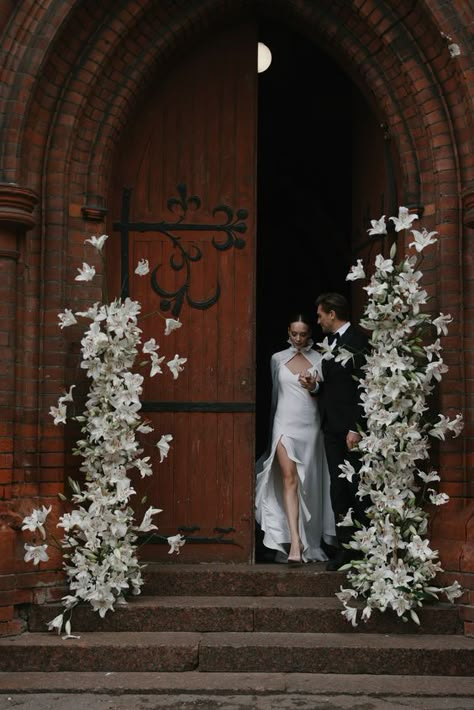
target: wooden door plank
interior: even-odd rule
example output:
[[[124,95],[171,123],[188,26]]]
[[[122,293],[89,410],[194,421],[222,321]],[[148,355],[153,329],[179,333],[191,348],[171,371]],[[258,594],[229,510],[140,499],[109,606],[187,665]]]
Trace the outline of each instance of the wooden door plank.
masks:
[[[139,110],[123,144],[113,189],[114,221],[120,218],[120,192],[122,184],[133,187],[129,221],[146,223],[169,222],[168,232],[130,230],[130,294],[142,301],[144,314],[161,307],[161,315],[143,320],[144,339],[155,337],[168,361],[176,353],[189,359],[178,379],[174,380],[164,366],[165,373],[145,382],[144,395],[146,414],[156,427],[156,434],[173,433],[171,455],[160,465],[157,451],[152,452],[155,473],[151,481],[137,481],[137,498],[149,489],[148,503],[164,509],[158,520],[161,535],[176,534],[178,526],[199,526],[200,530],[188,535],[207,539],[186,545],[179,560],[248,560],[252,556],[254,453],[254,413],[233,411],[240,402],[252,407],[254,399],[254,336],[255,211],[256,28],[251,24],[223,31],[196,48],[155,85]],[[243,247],[215,248],[226,240],[226,234],[215,227],[181,232],[176,225],[218,225],[227,218],[224,212],[213,213],[216,207],[226,203],[237,220],[237,210],[244,207],[249,213]],[[132,273],[138,258],[148,258],[160,287],[172,293],[187,287],[181,308],[172,297],[168,311],[163,306],[163,298],[152,289],[149,276],[140,279]],[[175,305],[183,327],[164,338],[164,319]],[[166,560],[167,548],[162,545],[146,545],[146,556]],[[189,302],[210,299],[220,283],[220,297],[207,309],[199,309]],[[175,269],[184,249],[184,258],[197,257]],[[216,535],[234,539],[235,545],[215,540]],[[110,252],[118,264],[116,242]],[[176,198],[172,212],[168,209],[169,198]],[[195,194],[202,204],[188,201]]]

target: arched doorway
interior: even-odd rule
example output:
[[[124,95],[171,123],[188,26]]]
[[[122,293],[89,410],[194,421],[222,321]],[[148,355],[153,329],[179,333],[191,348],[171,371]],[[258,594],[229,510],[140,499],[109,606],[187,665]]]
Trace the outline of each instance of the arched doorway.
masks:
[[[140,298],[145,313],[160,312],[145,322],[145,336],[160,339],[164,317],[180,318],[185,327],[162,342],[162,353],[170,357],[176,352],[189,360],[178,383],[162,377],[146,380],[143,408],[158,433],[173,433],[173,452],[162,467],[156,452],[150,451],[155,472],[153,479],[135,483],[139,496],[164,510],[155,543],[179,531],[188,537],[187,560],[253,560],[253,502],[255,458],[263,451],[267,434],[269,392],[268,363],[271,352],[284,347],[287,316],[296,309],[312,313],[315,296],[325,290],[339,290],[351,296],[345,278],[353,256],[353,152],[358,140],[353,128],[361,98],[347,75],[309,39],[276,23],[257,23],[256,19],[198,42],[154,80],[124,137],[118,155],[111,194],[109,262],[122,265],[108,272],[112,290]],[[273,64],[257,83],[256,48],[258,36],[272,48]],[[148,258],[153,273],[144,280],[134,274],[135,264],[141,258]],[[147,545],[146,556],[162,559],[167,550],[161,544]],[[372,150],[372,157],[379,165],[383,159]]]

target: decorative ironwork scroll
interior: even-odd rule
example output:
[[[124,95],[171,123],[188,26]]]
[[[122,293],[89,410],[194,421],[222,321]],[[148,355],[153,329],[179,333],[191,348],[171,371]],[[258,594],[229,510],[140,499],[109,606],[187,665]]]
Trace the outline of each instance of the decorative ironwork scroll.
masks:
[[[247,230],[246,220],[248,216],[248,210],[241,208],[235,211],[227,205],[221,204],[212,209],[212,217],[222,217],[218,223],[196,223],[186,220],[189,211],[197,212],[201,206],[201,199],[195,195],[188,196],[186,184],[178,184],[177,189],[178,197],[170,197],[167,201],[167,206],[170,211],[178,215],[175,222],[162,221],[150,223],[130,221],[130,208],[132,188],[123,189],[121,216],[120,222],[113,223],[113,230],[121,233],[121,297],[129,295],[129,232],[156,232],[166,236],[172,244],[174,251],[169,260],[169,266],[176,272],[183,271],[183,282],[176,291],[169,291],[160,285],[158,277],[159,271],[163,264],[157,265],[151,272],[150,280],[152,289],[161,297],[160,308],[166,312],[170,311],[176,319],[179,315],[185,301],[190,307],[202,310],[208,309],[218,301],[221,289],[218,278],[212,297],[201,300],[192,299],[190,295],[192,268],[192,264],[202,260],[203,254],[198,245],[192,242],[190,246],[183,245],[181,237],[175,233],[210,232],[214,234],[211,240],[213,247],[219,251],[225,251],[231,248],[243,249],[246,243],[242,236]]]
[[[202,529],[197,525],[190,526],[180,525],[177,528],[178,532],[185,538],[186,544],[192,543],[205,544],[216,544],[235,545],[240,546],[238,542],[233,538],[224,536],[230,533],[236,532],[235,528],[231,527],[214,527],[215,536],[205,536],[193,535]],[[141,543],[146,542],[148,544],[168,544],[166,536],[155,533],[148,536],[142,535],[138,538]]]
[[[214,401],[210,402],[196,401],[147,401],[142,403],[142,412],[190,412],[213,413],[251,413],[255,412],[255,402],[218,402]]]

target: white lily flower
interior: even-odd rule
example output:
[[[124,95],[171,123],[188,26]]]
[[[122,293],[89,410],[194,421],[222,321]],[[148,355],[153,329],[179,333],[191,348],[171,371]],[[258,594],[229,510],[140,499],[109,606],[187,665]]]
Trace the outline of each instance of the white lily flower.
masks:
[[[401,206],[399,208],[399,212],[398,217],[392,217],[388,218],[394,223],[396,232],[401,231],[405,229],[409,229],[414,221],[418,219],[418,214],[410,214],[408,208]]]
[[[344,588],[341,586],[339,592],[336,592],[336,596],[342,603],[346,604],[352,599],[356,598],[357,594],[356,590],[348,588]]]
[[[162,512],[162,510],[157,508],[150,507],[146,512],[140,525],[136,530],[139,532],[148,532],[159,528],[152,522],[152,518],[154,515]]]
[[[406,548],[409,555],[418,560],[424,561],[436,558],[437,553],[431,550],[429,542],[427,539],[423,540],[420,536],[415,534],[412,538],[411,542],[407,546]]]
[[[348,606],[340,613],[353,625],[351,626],[355,627],[358,625],[357,622],[357,612],[358,612],[357,608]]]
[[[417,230],[411,230],[414,237],[414,241],[409,244],[409,248],[414,247],[417,252],[421,252],[425,248],[428,246],[436,243],[438,239],[432,238],[438,233],[435,231],[429,232],[424,228],[421,232]]]
[[[78,322],[73,313],[71,309],[65,309],[63,313],[58,314],[59,323],[59,327],[62,329],[69,326],[76,324]]]
[[[155,352],[159,349],[159,345],[156,342],[155,338],[151,338],[143,344],[142,351],[145,354]]]
[[[343,347],[339,347],[337,355],[335,357],[335,361],[340,363],[344,366],[346,366],[348,362],[354,358],[354,353]]]
[[[390,605],[392,609],[396,612],[399,617],[404,616],[405,613],[410,610],[411,605],[409,600],[404,596],[397,596],[392,600]]]
[[[58,523],[58,527],[61,527],[68,533],[75,527],[81,528],[83,520],[81,515],[78,510],[74,510],[69,513],[64,513]]]
[[[165,356],[158,357],[157,353],[153,352],[151,354],[151,364],[150,377],[154,377],[157,374],[162,374],[161,363],[165,360]]]
[[[441,414],[438,414],[439,421],[435,423],[435,425],[427,432],[434,437],[445,441],[445,436],[449,429],[449,424],[450,420],[445,416]]]
[[[143,259],[139,260],[137,265],[135,269],[135,274],[142,276],[146,275],[150,272],[149,263],[147,259]]]
[[[39,545],[31,545],[26,542],[24,546],[26,553],[24,556],[24,561],[27,562],[32,561],[34,565],[38,565],[40,562],[49,560],[49,557],[47,553],[48,546],[47,544]]]
[[[109,610],[114,610],[114,605],[115,597],[107,584],[103,588],[93,592],[92,594],[88,595],[88,600],[92,606],[93,610],[98,612],[102,619]]]
[[[381,215],[383,216],[378,220],[371,220],[371,228],[367,230],[369,235],[380,235],[387,234],[387,231],[385,219],[385,215]]]
[[[323,360],[329,360],[334,359],[333,351],[336,346],[336,341],[333,341],[330,345],[329,343],[327,335],[321,343],[317,343],[317,347],[321,354]]]
[[[183,371],[183,365],[187,362],[187,358],[183,358],[176,354],[175,354],[174,358],[166,363],[172,374],[174,379],[178,379],[179,373]]]
[[[135,459],[134,465],[139,471],[142,478],[149,476],[151,476],[153,472],[151,467],[149,463],[150,459],[149,456],[143,458]]]
[[[343,520],[337,523],[338,528],[339,527],[346,527],[344,526],[352,527],[354,526],[354,522],[352,518],[353,508],[349,508]]]
[[[352,482],[352,478],[356,472],[353,466],[349,461],[345,460],[343,464],[340,464],[339,469],[340,467],[341,472],[339,475],[340,478],[345,478],[351,482]]]
[[[165,329],[164,333],[166,337],[168,335],[172,332],[182,327],[182,322],[180,322],[178,318],[177,320],[171,318],[167,318],[165,322]]]
[[[146,423],[142,423],[137,427],[137,431],[141,433],[146,434],[150,433],[155,430],[154,429],[150,424]]]
[[[429,497],[429,501],[433,504],[437,506],[442,505],[448,502],[449,500],[449,496],[445,493],[438,493],[437,495],[435,491],[433,491]]]
[[[49,622],[47,623],[48,629],[49,631],[56,630],[59,636],[60,634],[62,629],[64,617],[64,613],[61,613],[55,617]]]
[[[75,278],[76,281],[91,281],[94,277],[96,273],[95,267],[83,262],[82,268],[78,268],[78,274]]]
[[[167,542],[170,547],[168,554],[172,554],[176,552],[176,554],[180,554],[180,549],[185,543],[184,537],[180,534],[173,536],[167,538]]]
[[[448,330],[447,325],[453,321],[453,317],[449,314],[445,315],[441,312],[440,315],[435,319],[432,322],[436,329],[438,335],[448,335]]]
[[[76,313],[76,315],[94,320],[95,320],[98,315],[99,311],[99,305],[100,304],[96,303],[95,304],[87,309],[87,311],[80,311]]]
[[[89,243],[100,252],[102,252],[103,247],[105,243],[108,238],[108,235],[104,234],[103,234],[99,237],[95,236],[91,236],[88,240],[87,238],[84,243]]]
[[[441,350],[441,344],[439,338],[431,345],[424,346],[424,350],[426,354],[428,361],[431,362],[434,356],[439,357]]]
[[[455,581],[454,583],[446,587],[441,591],[445,594],[449,602],[454,602],[455,599],[463,595],[463,590],[459,582]]]
[[[354,281],[366,277],[362,261],[361,259],[357,259],[357,264],[352,266],[349,272],[346,277],[346,281]]]
[[[66,424],[67,408],[66,404],[60,403],[58,407],[52,406],[51,405],[49,413],[54,419],[54,424],[57,425],[60,423]]]
[[[388,284],[384,282],[385,283],[380,283],[374,280],[373,280],[370,285],[363,287],[365,291],[367,291],[368,295],[372,297],[379,299],[377,300],[382,300],[386,298],[388,288]]]
[[[429,483],[441,480],[439,475],[437,471],[432,470],[431,472],[425,473],[421,471],[417,472],[418,477],[425,483]]]
[[[33,532],[39,531],[45,540],[46,534],[44,526],[48,515],[52,512],[52,507],[51,505],[47,508],[43,505],[41,509],[36,509],[28,516],[24,517],[22,526],[22,530],[26,530]]]
[[[380,272],[387,273],[392,273],[394,270],[393,259],[385,259],[382,254],[377,254],[375,262],[375,266]]]
[[[448,423],[448,428],[452,433],[455,438],[459,436],[462,432],[464,428],[464,422],[462,414],[457,414],[455,418]]]
[[[72,384],[67,392],[65,392],[59,399],[57,403],[62,404],[66,402],[73,402],[74,400],[73,401],[72,391],[76,386],[74,383],[73,386]]]
[[[160,463],[164,462],[163,461],[168,455],[170,447],[169,442],[173,440],[173,436],[170,434],[165,434],[167,435],[162,435],[159,441],[156,445],[160,452]]]

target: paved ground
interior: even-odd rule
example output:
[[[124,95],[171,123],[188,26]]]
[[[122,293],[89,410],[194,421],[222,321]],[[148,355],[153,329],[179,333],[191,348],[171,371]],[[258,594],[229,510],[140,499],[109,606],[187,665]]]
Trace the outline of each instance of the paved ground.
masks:
[[[474,706],[474,699],[415,699],[408,697],[402,697],[395,699],[371,698],[367,696],[361,696],[356,699],[352,696],[335,696],[330,698],[295,695],[274,695],[262,697],[254,696],[229,696],[218,698],[214,696],[130,696],[118,698],[108,696],[102,697],[87,695],[76,696],[47,694],[40,698],[24,695],[5,697],[0,697],[0,709],[15,708],[23,710],[179,710],[345,710],[412,710],[416,709],[433,710],[471,710]]]
[[[15,709],[26,710],[307,710],[474,710],[474,677],[380,676],[297,674],[211,674],[190,672],[184,673],[0,673],[0,710]]]
[[[31,695],[0,696],[0,710],[12,709],[31,710],[248,710],[419,710],[474,710],[474,698],[447,697],[439,698],[414,698],[409,696],[389,697],[378,697],[345,695],[321,696],[293,694],[257,696],[174,695],[132,695],[120,696],[83,694],[79,695],[53,694]]]

